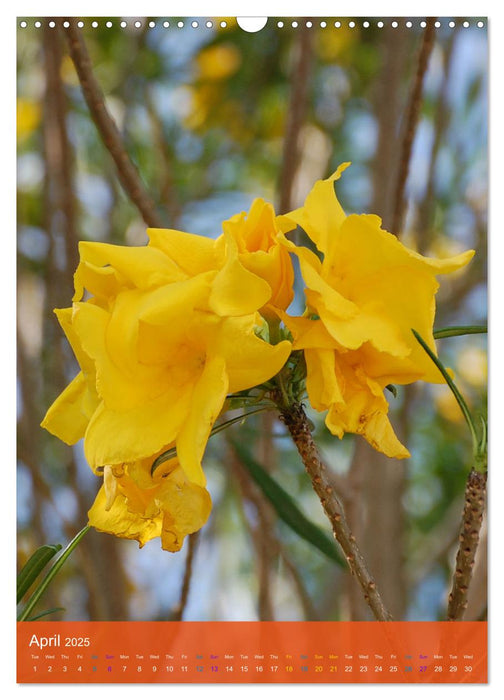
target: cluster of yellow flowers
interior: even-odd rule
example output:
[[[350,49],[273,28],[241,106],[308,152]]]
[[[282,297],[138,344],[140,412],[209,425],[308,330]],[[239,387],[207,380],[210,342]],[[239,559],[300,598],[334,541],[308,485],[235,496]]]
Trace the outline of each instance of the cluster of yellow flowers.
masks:
[[[445,381],[410,333],[413,326],[434,350],[433,327],[438,274],[452,272],[469,262],[473,250],[446,260],[428,259],[410,250],[382,228],[380,219],[372,215],[345,215],[335,195],[334,185],[347,163],[329,178],[316,183],[302,208],[278,217],[270,204],[256,198],[248,214],[242,213],[223,223],[223,232],[216,240],[175,230],[149,229],[149,245],[135,248],[82,241],[72,307],[55,311],[82,370],[49,409],[41,425],[70,445],[83,438],[86,457],[92,469],[103,477],[103,484],[89,513],[89,524],[99,530],[144,543],[160,535],[163,549],[178,552],[186,535],[203,527],[212,506],[201,463],[209,435],[230,394],[260,386],[280,373],[293,351],[303,350],[307,366],[306,388],[312,407],[327,412],[326,423],[332,434],[360,433],[377,449],[394,458],[409,456],[392,429],[383,390],[389,384],[405,384],[418,380],[434,382]],[[289,314],[295,278],[291,255],[297,256],[305,287],[306,311],[300,318]],[[288,236],[299,224],[319,252],[294,244]],[[177,455],[151,474],[154,459],[171,449]],[[267,331],[281,323],[286,327],[275,342]]]

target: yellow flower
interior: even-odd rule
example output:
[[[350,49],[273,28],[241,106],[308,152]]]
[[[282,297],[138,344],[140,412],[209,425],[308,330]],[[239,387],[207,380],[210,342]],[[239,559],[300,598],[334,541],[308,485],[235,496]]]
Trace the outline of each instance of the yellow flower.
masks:
[[[290,353],[291,345],[287,340],[272,346],[258,336],[264,321],[258,311],[270,303],[273,293],[269,283],[242,264],[236,237],[229,231],[216,240],[177,231],[151,229],[149,246],[138,248],[84,242],[80,244],[80,262],[76,272],[73,307],[55,311],[82,370],[46,413],[42,426],[71,445],[84,436],[85,456],[96,473],[109,464],[116,474],[119,465],[126,465],[115,504],[103,515],[103,492],[93,510],[93,521],[118,532],[121,528],[110,520],[124,516],[124,536],[135,537],[142,541],[151,537],[138,532],[143,516],[131,515],[130,481],[132,464],[154,461],[156,455],[168,444],[175,444],[179,466],[156,492],[155,500],[167,504],[154,518],[157,528],[161,511],[166,525],[170,516],[180,522],[181,515],[169,509],[200,503],[200,519],[187,515],[191,523],[207,520],[206,502],[200,493],[206,482],[201,463],[210,432],[224,405],[227,394],[251,388],[268,380],[282,368]],[[179,501],[171,496],[175,483],[180,492]],[[174,541],[178,542],[189,525],[185,523]],[[145,521],[146,533],[159,531]]]
[[[294,272],[289,253],[279,242],[278,237],[280,230],[274,210],[272,205],[260,199],[255,199],[248,214],[242,213],[223,223],[224,232],[234,237],[238,247],[238,258],[246,269],[267,281],[272,291],[272,295],[267,306],[285,310],[292,301],[294,296],[293,286],[294,280]],[[263,308],[262,313],[267,316],[272,314],[268,308]]]
[[[89,524],[98,530],[123,538],[137,540],[141,547],[149,540],[160,536],[163,549],[172,552],[179,551],[186,535],[196,532],[204,525],[211,511],[211,497],[206,489],[189,481],[175,458],[165,463],[151,476],[152,457],[131,463],[125,463],[113,466],[107,465],[104,469],[104,482],[89,513]]]
[[[373,215],[346,215],[334,194],[334,184],[348,164],[343,164],[330,178],[316,183],[302,207],[278,219],[284,234],[299,224],[317,247],[320,257],[305,247],[298,247],[284,237],[286,249],[297,255],[305,284],[306,312],[304,317],[294,318],[280,314],[294,336],[294,349],[305,349],[307,368],[307,389],[312,405],[319,411],[328,410],[326,424],[333,434],[342,437],[345,432],[361,433],[375,448],[390,456],[405,457],[410,454],[396,438],[387,415],[389,409],[382,390],[389,384],[407,384],[417,380],[441,383],[444,379],[410,332],[413,327],[434,351],[433,325],[435,313],[435,295],[439,285],[435,275],[453,272],[467,264],[475,252],[469,251],[445,260],[427,258],[407,248],[394,236],[381,228],[381,219]]]

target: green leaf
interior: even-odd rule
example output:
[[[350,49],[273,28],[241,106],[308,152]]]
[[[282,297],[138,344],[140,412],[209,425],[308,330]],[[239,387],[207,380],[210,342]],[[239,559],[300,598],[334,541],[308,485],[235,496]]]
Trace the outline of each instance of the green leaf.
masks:
[[[17,602],[18,604],[25,594],[51,559],[52,559],[57,552],[61,550],[62,545],[58,544],[56,545],[43,545],[34,552],[20,571],[17,578]]]
[[[72,540],[61,553],[45,575],[35,590],[30,596],[28,602],[23,610],[19,614],[17,618],[18,623],[29,619],[34,608],[47,589],[50,584],[56,575],[85,535],[92,528],[87,524]]]
[[[239,457],[242,463],[265,496],[273,506],[278,516],[297,534],[316,548],[341,567],[346,567],[346,563],[338,551],[333,541],[316,525],[305,517],[289,494],[276,482],[250,454],[243,445],[233,440],[229,441]]]
[[[487,326],[456,326],[443,328],[439,329],[435,329],[433,334],[435,339],[473,334],[483,334],[487,333]]]
[[[65,611],[65,608],[61,607],[55,607],[44,611],[26,620],[31,622],[42,618],[48,615],[56,612]]]
[[[411,329],[414,336],[439,370],[448,385],[458,404],[469,428],[472,437],[473,447],[474,468],[478,471],[483,472],[487,471],[487,445],[486,424],[483,420],[483,434],[480,440],[478,437],[475,422],[466,402],[464,398],[445,367],[441,361],[435,354],[420,335],[415,329]]]

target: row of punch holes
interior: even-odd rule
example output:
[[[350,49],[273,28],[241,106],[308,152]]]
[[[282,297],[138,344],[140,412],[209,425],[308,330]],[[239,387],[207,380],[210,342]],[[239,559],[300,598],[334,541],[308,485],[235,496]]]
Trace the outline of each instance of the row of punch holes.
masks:
[[[305,20],[283,18],[275,21],[277,28],[291,28],[296,29],[304,25],[308,28],[319,27],[323,29],[332,26],[337,29],[345,27],[354,28],[361,26],[365,29],[373,25],[381,29],[388,24],[393,28],[405,27],[410,28],[417,26],[425,28],[428,22],[419,19],[416,23],[411,20],[375,20],[371,21],[367,20],[358,21],[352,20],[321,20],[315,19]],[[100,22],[96,20],[85,22],[79,19],[76,23],[79,28],[89,26],[96,28],[103,26],[110,28],[118,24],[122,28],[132,27],[138,29],[143,28],[146,24],[150,29],[160,25],[165,28],[175,27],[180,29],[189,26],[195,29],[202,27],[209,29],[216,27],[224,28],[228,27],[229,22],[225,20],[176,20],[171,22],[167,20],[147,20],[143,21],[136,19],[128,21],[121,19],[116,21],[106,20]],[[440,28],[444,25],[453,28],[460,26],[468,29],[471,25],[482,29],[486,24],[481,20],[475,20],[471,23],[467,20],[447,20],[443,22],[437,19],[434,23],[436,28]],[[27,28],[31,24],[26,20],[21,20],[18,25],[22,28]],[[41,28],[44,23],[40,20],[35,20],[32,25],[36,28]],[[54,20],[49,20],[47,24],[51,28],[55,28],[58,23]],[[63,20],[60,25],[66,28],[70,24],[68,20]],[[249,29],[245,31],[259,31],[255,29]]]

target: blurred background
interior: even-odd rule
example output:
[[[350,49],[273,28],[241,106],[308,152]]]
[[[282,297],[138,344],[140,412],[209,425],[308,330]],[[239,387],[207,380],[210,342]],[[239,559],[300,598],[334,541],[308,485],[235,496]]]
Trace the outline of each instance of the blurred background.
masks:
[[[346,213],[375,213],[406,244],[427,255],[449,256],[471,247],[477,254],[466,272],[441,279],[436,326],[486,323],[487,203],[487,32],[485,20],[440,18],[423,81],[423,94],[410,156],[401,226],[393,230],[407,110],[416,75],[423,31],[418,17],[407,27],[405,18],[378,20],[321,20],[274,18],[257,35],[242,31],[233,18],[110,18],[84,18],[83,36],[107,104],[164,226],[214,237],[221,233],[221,222],[261,197],[274,203],[279,213],[300,205],[316,180],[330,174],[343,161],[353,162],[338,184],[338,196]],[[146,243],[146,224],[121,187],[112,158],[100,138],[83,97],[61,22],[18,20],[17,164],[18,268],[17,278],[18,358],[18,566],[42,543],[68,542],[87,522],[87,515],[100,484],[85,462],[81,443],[72,449],[38,427],[48,407],[77,372],[77,365],[52,310],[71,305],[79,239],[141,246]],[[466,477],[471,465],[471,439],[461,413],[447,386],[417,385],[390,396],[392,423],[413,456],[408,461],[389,460],[372,451],[360,437],[347,436],[341,441],[327,433],[321,416],[310,412],[318,442],[344,502],[351,526],[394,619],[443,620],[453,568]],[[345,570],[298,536],[280,520],[222,434],[211,438],[204,463],[214,507],[210,519],[195,542],[191,586],[183,614],[185,620],[369,620],[359,589]],[[44,598],[43,608],[63,607],[47,619],[88,620],[165,620],[177,617],[189,545],[176,555],[161,551],[159,539],[144,546],[93,531],[87,534]],[[331,535],[330,527],[283,425],[269,416],[257,417],[230,431],[296,502],[306,516]],[[476,335],[438,341],[438,350],[474,413],[486,414],[486,336]],[[466,619],[486,619],[486,531],[484,527]]]

